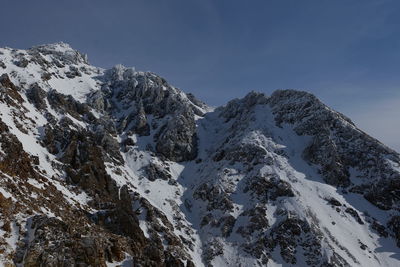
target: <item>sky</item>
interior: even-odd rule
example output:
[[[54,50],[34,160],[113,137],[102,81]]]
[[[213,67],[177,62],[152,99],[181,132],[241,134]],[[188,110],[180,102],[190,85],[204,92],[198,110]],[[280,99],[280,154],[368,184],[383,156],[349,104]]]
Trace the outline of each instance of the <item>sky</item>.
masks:
[[[166,78],[170,83],[186,92],[194,93],[198,98],[213,106],[223,105],[232,98],[242,97],[252,90],[263,92],[268,95],[277,89],[297,89],[312,92],[325,103],[349,117],[363,130],[400,152],[400,0],[250,0],[246,1],[228,0],[50,0],[1,0],[0,33],[0,47],[27,48],[36,45],[63,41],[89,56],[89,61],[96,66],[107,68],[120,63],[144,71],[152,71]]]

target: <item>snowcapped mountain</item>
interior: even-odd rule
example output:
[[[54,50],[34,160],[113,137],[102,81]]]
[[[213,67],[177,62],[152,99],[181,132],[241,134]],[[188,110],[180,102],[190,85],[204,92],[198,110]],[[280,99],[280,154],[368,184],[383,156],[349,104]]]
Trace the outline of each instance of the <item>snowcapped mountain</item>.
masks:
[[[86,57],[63,42],[20,50],[7,48],[0,50],[0,265],[7,266],[400,266],[400,155],[358,129],[348,118],[326,106],[309,93],[292,90],[278,90],[270,96],[254,92],[215,109],[174,87],[154,73],[138,71],[119,65],[107,70],[90,65]]]

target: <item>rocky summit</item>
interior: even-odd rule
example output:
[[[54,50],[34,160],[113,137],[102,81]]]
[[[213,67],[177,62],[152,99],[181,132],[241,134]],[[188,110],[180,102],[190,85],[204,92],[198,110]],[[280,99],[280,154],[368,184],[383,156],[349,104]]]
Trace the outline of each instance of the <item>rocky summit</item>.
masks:
[[[151,72],[144,72],[118,65],[108,70],[89,65],[88,57],[62,42],[23,50],[0,48],[0,266],[213,266],[400,266],[400,158],[399,154],[357,128],[350,119],[326,106],[314,96],[306,92],[291,90],[277,90],[270,97],[253,91],[241,99],[235,99],[223,106],[214,108],[172,86],[163,78]]]

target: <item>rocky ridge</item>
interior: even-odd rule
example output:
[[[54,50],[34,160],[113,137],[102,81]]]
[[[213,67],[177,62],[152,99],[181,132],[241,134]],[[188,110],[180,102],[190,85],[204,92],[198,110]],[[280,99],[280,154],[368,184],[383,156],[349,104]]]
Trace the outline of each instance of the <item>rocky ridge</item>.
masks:
[[[361,131],[345,116],[331,109],[309,93],[292,90],[278,90],[270,96],[254,92],[214,109],[169,84],[165,79],[153,73],[139,71],[119,65],[107,70],[90,65],[87,57],[63,42],[24,50],[0,48],[0,265],[11,266],[331,266],[394,266],[400,263],[400,216],[399,212],[400,172],[400,155]]]

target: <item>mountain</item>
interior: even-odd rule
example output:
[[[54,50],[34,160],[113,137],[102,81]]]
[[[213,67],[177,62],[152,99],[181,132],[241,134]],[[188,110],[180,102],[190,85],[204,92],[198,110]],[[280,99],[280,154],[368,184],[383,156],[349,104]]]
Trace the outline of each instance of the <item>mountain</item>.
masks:
[[[156,74],[118,65],[108,70],[89,65],[88,57],[62,42],[23,50],[0,48],[0,265],[7,266],[339,266],[400,266],[400,155],[357,128],[350,119],[328,107],[310,93],[292,90],[277,90],[270,96],[254,92],[215,109],[173,86]]]

